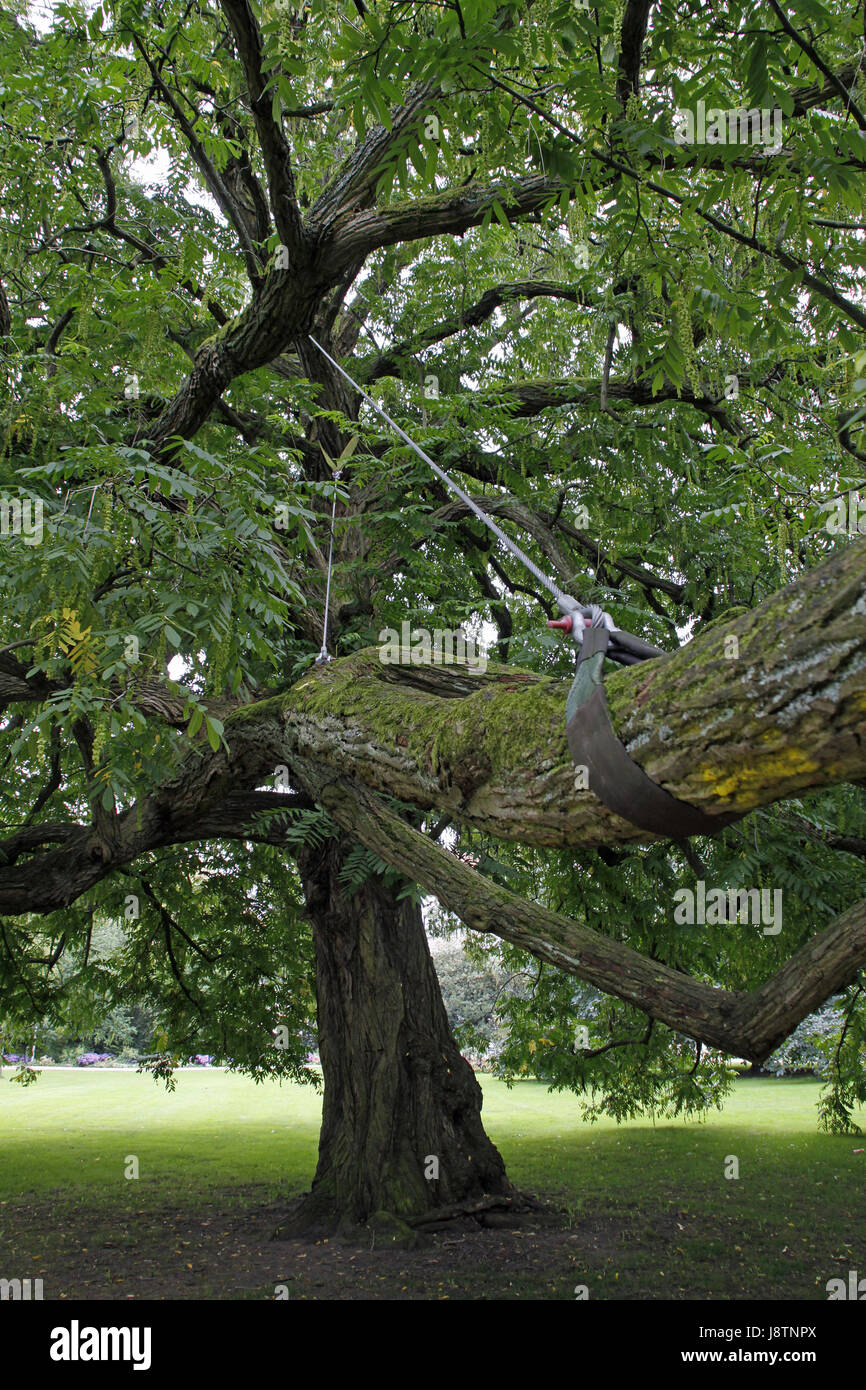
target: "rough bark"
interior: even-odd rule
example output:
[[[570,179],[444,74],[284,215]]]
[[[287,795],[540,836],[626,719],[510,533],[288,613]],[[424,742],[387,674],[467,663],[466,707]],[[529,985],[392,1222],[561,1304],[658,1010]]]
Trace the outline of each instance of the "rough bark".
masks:
[[[319,1044],[325,1087],[318,1164],[312,1190],[292,1214],[284,1230],[337,1229],[343,1232],[370,1222],[386,1236],[401,1232],[401,1223],[432,1217],[440,1209],[475,1206],[492,1198],[510,1200],[514,1195],[501,1157],[481,1126],[482,1089],[452,1037],[418,907],[408,899],[398,900],[375,874],[352,894],[340,881],[347,843],[332,840],[300,854],[299,866],[315,935]],[[438,1179],[424,1176],[433,1170],[432,1159],[438,1166]]]

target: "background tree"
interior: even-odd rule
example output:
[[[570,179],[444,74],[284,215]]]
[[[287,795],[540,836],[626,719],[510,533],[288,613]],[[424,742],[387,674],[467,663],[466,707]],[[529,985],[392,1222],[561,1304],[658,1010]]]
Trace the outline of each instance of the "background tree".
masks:
[[[319,1169],[299,1222],[357,1223],[383,1212],[415,1221],[512,1197],[502,1162],[480,1126],[480,1091],[449,1030],[422,928],[417,882],[476,931],[496,934],[617,1001],[593,1006],[560,974],[536,993],[555,1082],[600,1088],[609,1108],[702,1106],[725,1086],[720,1051],[761,1059],[830,994],[843,994],[834,1123],[845,1125],[864,1090],[858,969],[866,954],[863,872],[864,547],[827,531],[819,505],[843,499],[862,479],[862,5],[727,6],[722,16],[684,0],[631,0],[599,10],[562,2],[258,5],[107,0],[95,9],[63,4],[38,28],[14,5],[2,9],[3,371],[3,827],[0,903],[4,1011],[27,1020],[110,971],[118,1000],[158,1002],[164,1068],[196,1044],[254,1072],[302,1076],[314,967],[325,1098]],[[390,407],[557,581],[631,630],[680,654],[609,680],[615,728],[650,775],[696,806],[756,814],[704,844],[661,844],[575,792],[561,723],[571,655],[547,630],[548,596],[368,411],[308,340],[310,332]],[[695,879],[785,884],[785,933],[681,929],[671,921],[672,890]],[[458,670],[383,667],[369,647],[404,620],[429,629],[495,624],[497,662],[481,680]],[[779,109],[781,145],[679,143],[672,117],[704,107]],[[115,918],[131,892],[142,906],[110,968],[91,959],[92,913]],[[329,630],[334,666],[309,674],[322,639],[330,513],[338,499]],[[533,1043],[515,1013],[514,1046]],[[593,1045],[574,1050],[573,1024]]]

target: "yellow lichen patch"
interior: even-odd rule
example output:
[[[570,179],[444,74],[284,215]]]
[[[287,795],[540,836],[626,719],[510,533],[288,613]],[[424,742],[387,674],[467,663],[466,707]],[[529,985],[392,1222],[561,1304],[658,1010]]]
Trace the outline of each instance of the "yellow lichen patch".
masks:
[[[760,738],[762,742],[778,745],[784,742],[783,736],[779,729],[775,728],[768,728],[760,732]]]
[[[729,772],[710,767],[702,768],[700,772],[701,779],[712,787],[715,796],[721,799],[735,798],[740,803],[758,804],[760,797],[755,794],[768,787],[779,789],[787,780],[818,771],[819,764],[802,750],[794,748],[785,748],[772,753],[753,756],[747,765]]]

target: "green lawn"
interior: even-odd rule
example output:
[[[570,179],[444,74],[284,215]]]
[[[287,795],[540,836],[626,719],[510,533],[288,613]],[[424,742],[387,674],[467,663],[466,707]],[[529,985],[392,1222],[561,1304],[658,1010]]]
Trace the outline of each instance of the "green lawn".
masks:
[[[254,1082],[238,1075],[204,1069],[177,1073],[177,1089],[171,1093],[144,1074],[106,1070],[58,1071],[44,1070],[38,1082],[26,1088],[0,1081],[0,1197],[63,1188],[68,1194],[109,1199],[126,1191],[125,1158],[133,1154],[139,1159],[138,1195],[157,1191],[163,1199],[169,1187],[181,1202],[195,1202],[221,1189],[229,1199],[234,1185],[258,1183],[275,1187],[286,1179],[300,1187],[311,1178],[315,1165],[321,1101],[311,1087]]]
[[[568,1296],[566,1282],[580,1276],[593,1297],[754,1297],[823,1298],[826,1279],[856,1267],[866,1274],[866,1156],[864,1139],[817,1134],[815,1108],[819,1085],[809,1080],[741,1079],[723,1113],[711,1112],[702,1123],[650,1122],[584,1124],[576,1097],[549,1093],[538,1083],[524,1080],[509,1091],[500,1081],[482,1076],[485,1124],[518,1187],[556,1200],[564,1209],[561,1239],[572,1241],[563,1275],[526,1268],[519,1296]],[[0,1079],[0,1253],[6,1238],[16,1250],[25,1224],[31,1233],[27,1250],[50,1268],[60,1229],[86,1212],[104,1219],[104,1234],[120,1225],[134,1243],[135,1221],[177,1212],[184,1220],[203,1219],[206,1210],[238,1215],[279,1202],[308,1186],[315,1166],[320,1099],[311,1088],[254,1082],[221,1072],[182,1072],[173,1094],[134,1072],[46,1072],[27,1089]],[[470,1293],[459,1275],[450,1296],[515,1297],[514,1281],[492,1260],[489,1268],[475,1266]],[[725,1179],[725,1163],[732,1154],[739,1161],[739,1180]],[[139,1159],[139,1181],[123,1177],[129,1155]]]

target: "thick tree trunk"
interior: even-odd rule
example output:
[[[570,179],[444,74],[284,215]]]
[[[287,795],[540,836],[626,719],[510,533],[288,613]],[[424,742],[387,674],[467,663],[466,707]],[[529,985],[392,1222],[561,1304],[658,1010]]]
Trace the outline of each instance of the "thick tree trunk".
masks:
[[[317,976],[319,1043],[325,1089],[318,1165],[311,1192],[299,1205],[282,1231],[320,1229],[348,1231],[368,1222],[391,1235],[404,1229],[402,1223],[429,1217],[439,1209],[479,1206],[487,1198],[510,1198],[513,1194],[501,1157],[481,1126],[482,1089],[452,1036],[418,907],[407,899],[400,900],[374,875],[352,895],[338,880],[345,857],[345,841],[333,841],[302,853],[299,865],[314,930]]]

